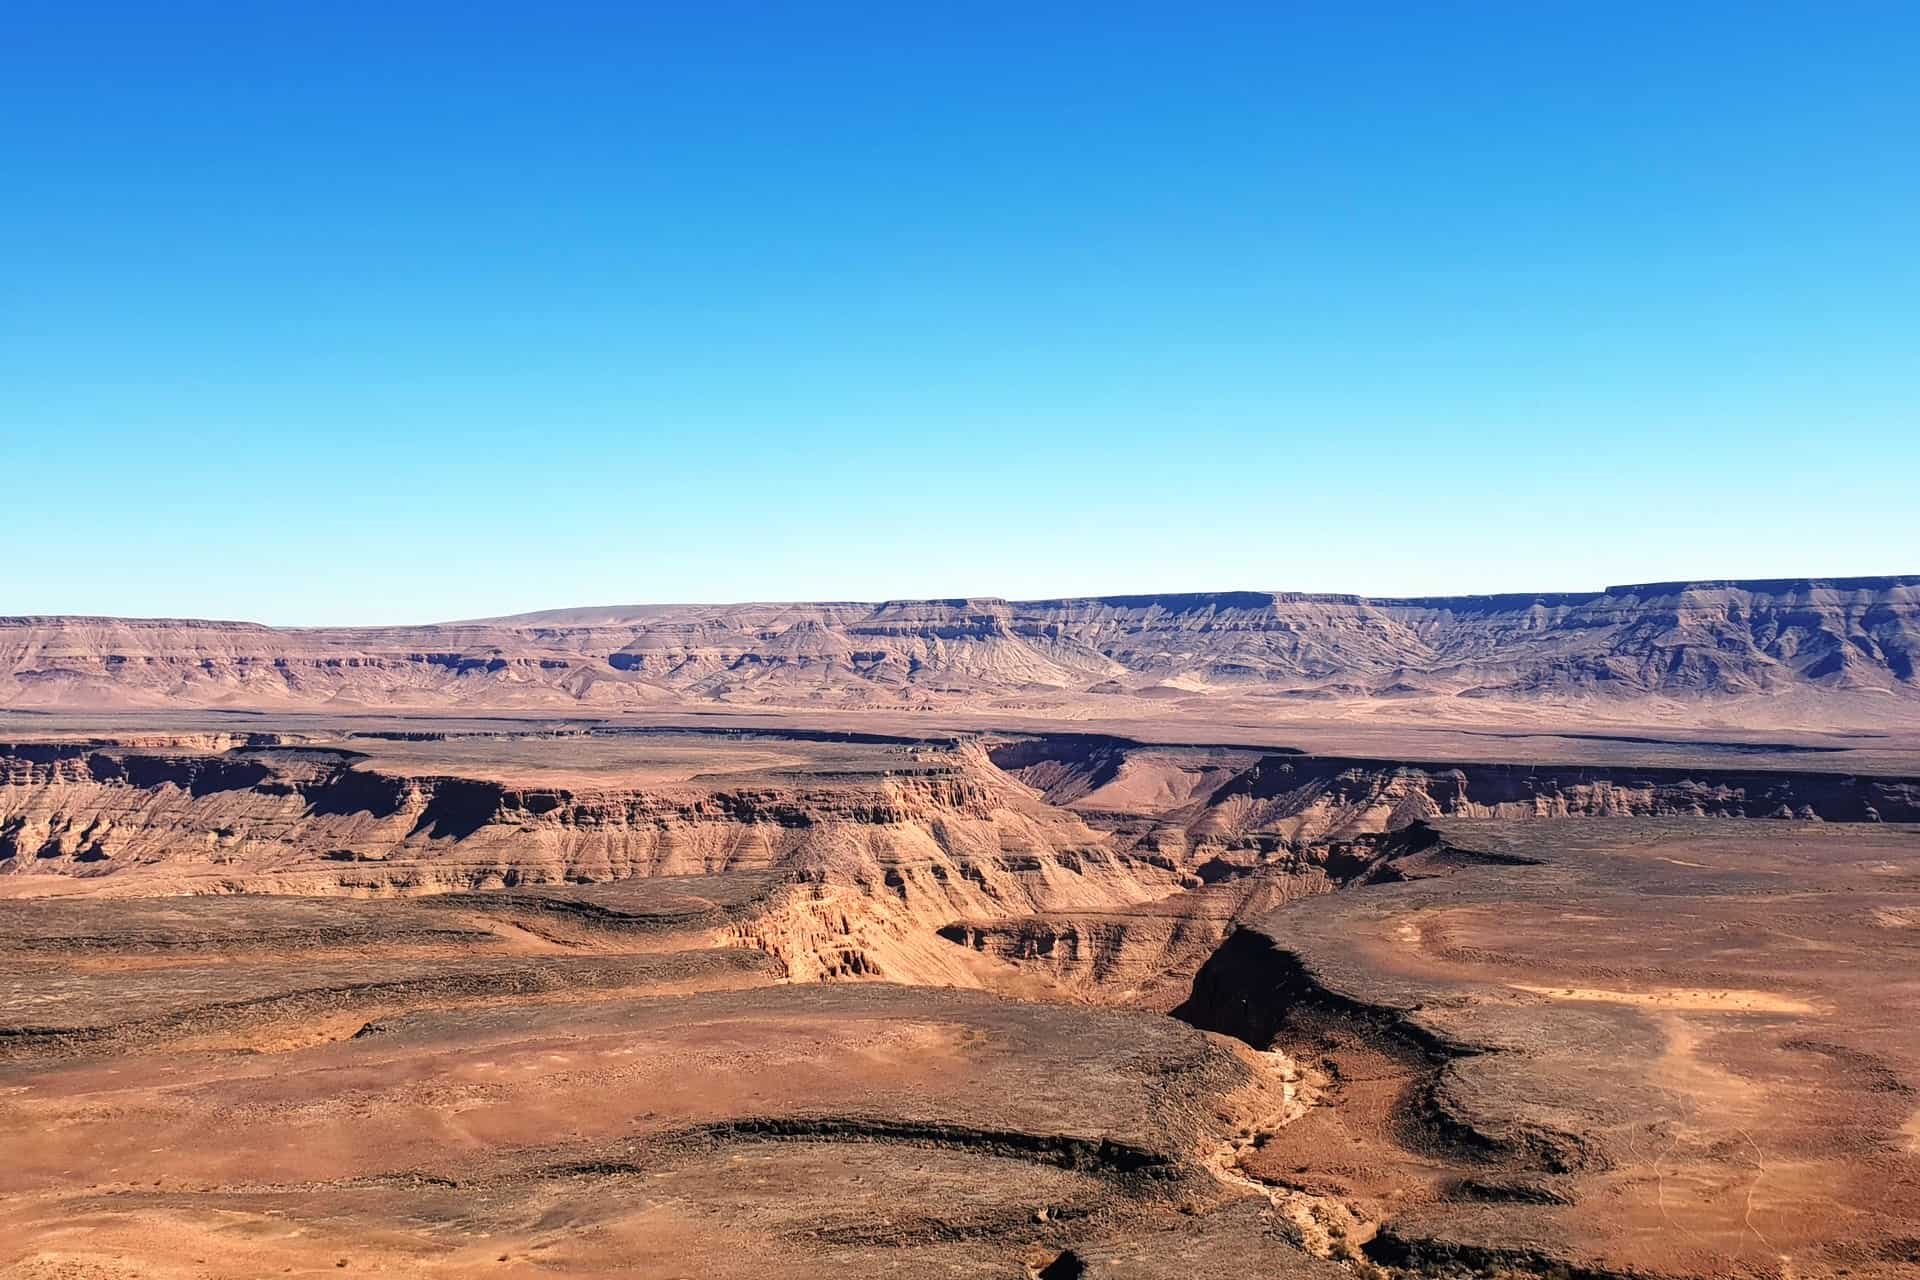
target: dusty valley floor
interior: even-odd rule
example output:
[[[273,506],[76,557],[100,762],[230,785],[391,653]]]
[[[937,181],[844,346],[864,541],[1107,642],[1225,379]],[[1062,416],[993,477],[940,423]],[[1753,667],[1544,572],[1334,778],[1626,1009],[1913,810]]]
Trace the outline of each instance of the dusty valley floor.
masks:
[[[1164,718],[1091,727],[920,715],[693,712],[616,720],[186,711],[0,714],[0,1270],[24,1277],[575,1276],[1902,1276],[1920,1261],[1920,735],[1598,731],[1583,724],[1404,728],[1336,721],[1271,729]]]

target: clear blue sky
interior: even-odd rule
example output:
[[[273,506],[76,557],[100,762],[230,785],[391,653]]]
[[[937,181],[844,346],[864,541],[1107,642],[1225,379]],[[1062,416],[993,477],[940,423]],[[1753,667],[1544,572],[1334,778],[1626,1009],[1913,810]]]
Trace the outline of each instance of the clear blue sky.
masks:
[[[0,11],[0,612],[195,614],[290,622],[422,620],[591,603],[1274,587],[1392,593],[1596,587],[1620,580],[1920,571],[1920,7],[1910,3],[907,4],[155,3],[14,0]]]

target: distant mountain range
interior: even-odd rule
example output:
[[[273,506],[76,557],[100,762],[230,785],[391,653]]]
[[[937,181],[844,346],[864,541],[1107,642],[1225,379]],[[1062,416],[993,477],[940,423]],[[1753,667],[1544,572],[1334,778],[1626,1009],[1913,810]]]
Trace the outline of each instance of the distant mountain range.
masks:
[[[1108,707],[1129,715],[1148,705],[1204,705],[1214,699],[1299,704],[1368,701],[1611,704],[1637,700],[1784,700],[1795,708],[1835,700],[1920,724],[1920,575],[1671,583],[1611,587],[1599,592],[1377,599],[1325,594],[1230,592],[1019,601],[988,599],[583,608],[411,627],[278,628],[241,622],[60,616],[0,618],[0,707],[143,707],[616,709],[720,702],[835,707]]]

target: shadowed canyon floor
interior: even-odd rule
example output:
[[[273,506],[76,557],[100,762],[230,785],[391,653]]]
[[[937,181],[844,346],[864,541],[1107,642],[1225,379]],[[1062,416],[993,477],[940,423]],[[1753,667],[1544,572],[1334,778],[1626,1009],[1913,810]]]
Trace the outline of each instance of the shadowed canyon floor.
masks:
[[[1111,724],[1065,732],[975,716],[662,715],[646,722],[157,712],[0,716],[0,1270],[30,1277],[329,1275],[1578,1276],[1896,1276],[1920,1262],[1920,754],[1910,736],[1598,731],[1574,725],[1388,730],[1339,722],[1287,731]]]

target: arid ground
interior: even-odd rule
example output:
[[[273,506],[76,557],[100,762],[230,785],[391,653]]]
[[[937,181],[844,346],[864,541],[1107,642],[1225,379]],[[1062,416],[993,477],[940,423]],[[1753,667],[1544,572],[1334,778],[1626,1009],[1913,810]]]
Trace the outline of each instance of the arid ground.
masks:
[[[735,699],[678,692],[655,708],[322,705],[251,663],[106,650],[15,687],[88,691],[68,707],[20,697],[0,721],[0,1272],[21,1277],[457,1276],[1748,1277],[1776,1280],[1920,1275],[1920,725],[1911,719],[1910,603],[1859,605],[1880,656],[1778,663],[1754,688],[1493,698],[1366,691],[1353,704],[1191,688],[1177,695],[1009,685],[1002,670],[911,696]],[[299,692],[271,706],[192,697],[197,672]]]

